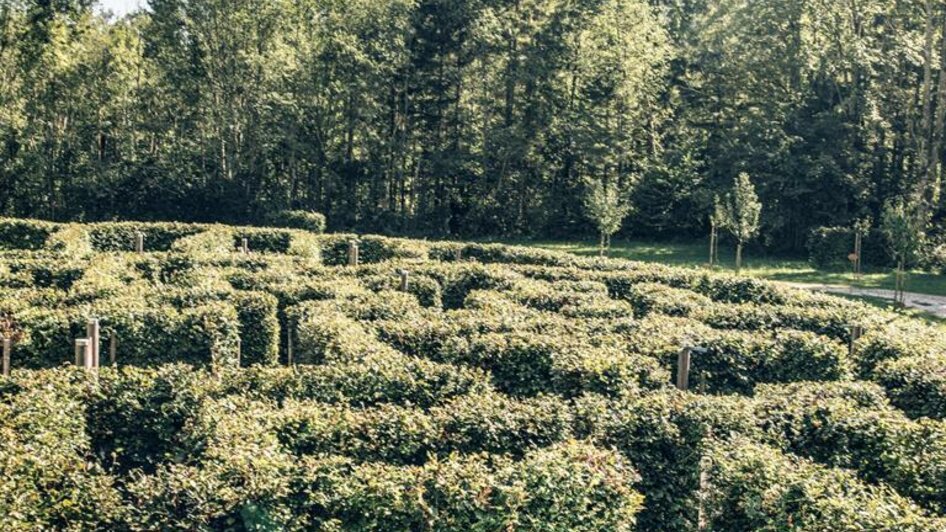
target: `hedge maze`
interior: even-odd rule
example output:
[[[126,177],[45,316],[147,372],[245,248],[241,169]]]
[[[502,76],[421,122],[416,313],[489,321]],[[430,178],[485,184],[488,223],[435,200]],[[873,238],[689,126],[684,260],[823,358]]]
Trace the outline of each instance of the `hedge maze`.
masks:
[[[10,376],[0,377],[0,529],[143,530],[803,530],[946,530],[946,332],[851,301],[727,275],[504,246],[417,241],[373,236],[322,235],[316,219],[287,220],[296,229],[155,223],[60,224],[0,219],[0,328],[10,344]],[[89,370],[75,365],[75,340],[85,338],[89,320],[99,320],[100,367]],[[688,355],[687,391],[676,388],[682,352]]]

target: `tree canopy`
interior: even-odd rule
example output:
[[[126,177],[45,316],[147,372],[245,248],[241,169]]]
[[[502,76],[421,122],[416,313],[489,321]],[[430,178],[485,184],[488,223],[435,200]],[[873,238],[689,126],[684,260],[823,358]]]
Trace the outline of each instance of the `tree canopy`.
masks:
[[[150,0],[146,9],[116,20],[98,12],[91,0],[0,0],[0,214],[61,220],[144,219],[255,222],[285,208],[325,212],[331,229],[467,236],[562,236],[595,233],[582,202],[588,180],[625,185],[637,175],[624,231],[656,235],[698,235],[706,229],[716,195],[723,194],[740,171],[752,175],[762,205],[761,242],[774,248],[799,249],[816,226],[848,226],[864,216],[879,220],[884,205],[893,198],[911,197],[933,222],[943,220],[943,138],[946,119],[946,9],[938,2],[806,0],[583,0],[568,2],[553,0]]]

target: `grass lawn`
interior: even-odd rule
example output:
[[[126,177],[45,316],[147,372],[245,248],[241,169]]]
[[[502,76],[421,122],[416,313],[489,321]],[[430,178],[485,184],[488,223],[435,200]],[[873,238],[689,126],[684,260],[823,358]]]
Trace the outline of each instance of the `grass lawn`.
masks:
[[[867,288],[879,288],[894,289],[894,276],[891,271],[867,268],[859,281],[855,281],[851,272],[821,271],[812,268],[805,259],[789,259],[781,257],[754,256],[750,254],[744,254],[743,274],[771,280],[794,282],[851,285]],[[708,244],[704,242],[655,242],[614,240],[608,256],[648,262],[657,262],[686,267],[705,267],[708,254]],[[907,291],[928,294],[946,296],[946,276],[913,271],[908,277]],[[565,251],[581,255],[594,255],[598,253],[597,241],[508,241],[511,243]],[[720,247],[721,269],[734,269],[734,249]]]

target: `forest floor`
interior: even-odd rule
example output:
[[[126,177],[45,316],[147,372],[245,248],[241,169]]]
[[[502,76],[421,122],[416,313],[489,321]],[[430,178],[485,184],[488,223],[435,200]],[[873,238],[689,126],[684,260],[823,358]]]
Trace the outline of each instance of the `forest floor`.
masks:
[[[802,288],[821,290],[848,297],[854,297],[880,307],[892,308],[894,275],[891,270],[867,267],[858,280],[850,271],[822,271],[811,267],[805,258],[798,258],[754,255],[749,253],[744,256],[743,275],[789,283]],[[708,250],[706,242],[654,242],[630,240],[614,240],[608,256],[648,262],[656,262],[683,267],[706,268]],[[917,317],[946,324],[946,275],[915,271],[908,274],[906,303]],[[512,243],[570,252],[581,255],[594,255],[598,253],[597,242],[591,241],[507,241]],[[719,271],[734,271],[734,250],[721,248]]]

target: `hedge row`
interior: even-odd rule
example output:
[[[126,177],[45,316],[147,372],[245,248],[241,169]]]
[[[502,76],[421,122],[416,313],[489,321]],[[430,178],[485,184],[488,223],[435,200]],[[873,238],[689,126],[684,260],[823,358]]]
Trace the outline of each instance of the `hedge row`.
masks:
[[[156,475],[142,477],[128,487],[130,503],[129,520],[141,529],[354,530],[433,530],[456,531],[514,529],[595,531],[600,530],[633,531],[635,516],[642,506],[641,496],[630,487],[636,477],[634,471],[619,455],[574,441],[554,447],[534,451],[519,461],[486,455],[452,456],[417,466],[398,466],[382,463],[357,463],[341,457],[306,457],[300,460],[262,445],[243,446],[218,453],[200,468],[178,464],[161,469]]]
[[[882,389],[864,384],[804,384],[765,386],[757,389],[758,405],[757,416],[774,444],[797,455],[807,457],[822,464],[856,471],[859,477],[870,483],[884,483],[941,515],[946,507],[946,426],[943,422],[925,419],[914,422],[885,402]]]
[[[285,210],[274,213],[270,219],[270,223],[275,226],[279,227],[299,229],[310,231],[318,234],[323,233],[326,227],[326,217],[322,214],[314,211],[298,210]]]
[[[643,500],[631,487],[638,478],[624,457],[571,439],[568,412],[552,397],[519,403],[503,397],[464,395],[426,413],[407,406],[382,405],[366,410],[289,400],[275,410],[273,403],[226,394],[228,379],[241,377],[225,373],[219,381],[180,365],[158,370],[103,371],[97,380],[77,370],[22,373],[16,381],[0,379],[0,409],[10,408],[0,423],[15,445],[0,452],[0,470],[20,491],[3,491],[9,511],[0,516],[0,524],[43,528],[174,529],[267,528],[308,529],[325,525],[376,530],[431,528],[446,529],[525,527],[533,529],[631,530]],[[401,456],[425,419],[440,427],[423,441],[438,445],[440,457],[426,455],[414,465],[371,461]],[[437,433],[451,435],[451,442],[438,441]],[[65,470],[76,472],[67,482],[61,476]],[[401,417],[386,415],[401,410]]]
[[[823,467],[806,460],[784,454],[775,448],[740,439],[719,442],[709,448],[704,467],[706,473],[703,493],[706,529],[717,531],[775,530],[835,531],[840,530],[903,531],[920,532],[946,529],[946,519],[931,516],[910,501],[884,486],[873,486],[860,481],[851,473],[840,469]]]

